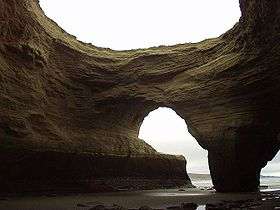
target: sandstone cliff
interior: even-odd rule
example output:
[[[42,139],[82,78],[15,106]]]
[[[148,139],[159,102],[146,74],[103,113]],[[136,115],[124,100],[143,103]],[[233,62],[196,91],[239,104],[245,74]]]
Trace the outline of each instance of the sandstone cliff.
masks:
[[[280,26],[280,1],[240,0],[242,16],[239,22],[229,31],[219,37],[194,44],[186,44],[128,51],[116,51],[96,47],[78,41],[45,16],[37,0],[0,0],[0,126],[1,148],[6,158],[1,158],[1,172],[21,174],[22,179],[28,179],[27,172],[22,169],[28,162],[18,164],[19,172],[10,172],[21,158],[30,153],[39,157],[46,152],[55,152],[63,154],[84,154],[127,157],[138,156],[164,160],[170,156],[159,155],[154,149],[138,138],[139,128],[145,116],[151,111],[161,106],[171,107],[185,120],[192,134],[201,146],[209,151],[209,164],[214,185],[217,191],[248,191],[257,189],[260,171],[274,156],[279,148],[278,136],[279,132],[279,78],[280,44],[279,40]],[[177,168],[174,174],[184,175],[185,160],[174,156],[171,160],[180,162],[181,166]],[[14,182],[6,175],[0,182]],[[22,156],[14,158],[17,151],[23,151]],[[47,163],[50,157],[42,155]],[[166,167],[169,174],[173,170]],[[146,176],[143,168],[141,176]]]

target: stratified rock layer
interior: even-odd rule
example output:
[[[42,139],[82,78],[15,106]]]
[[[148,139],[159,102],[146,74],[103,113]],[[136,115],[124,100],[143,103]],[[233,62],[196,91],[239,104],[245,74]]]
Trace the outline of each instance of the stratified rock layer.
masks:
[[[58,152],[52,151],[35,151],[7,149],[1,151],[0,155],[1,161],[0,169],[1,175],[0,179],[1,187],[0,193],[23,193],[46,192],[61,192],[65,193],[84,192],[100,192],[126,190],[137,190],[181,186],[185,186],[192,187],[191,183],[187,176],[185,168],[186,163],[183,157],[176,157],[169,155],[134,155],[130,157],[104,154]]]
[[[119,156],[130,158],[141,155],[143,164],[152,157],[156,160],[168,158],[163,155],[159,155],[154,149],[138,138],[138,131],[144,117],[151,111],[161,106],[170,107],[185,119],[192,134],[201,146],[209,151],[209,165],[215,189],[219,191],[250,191],[258,189],[260,169],[279,151],[279,92],[280,84],[279,80],[280,48],[279,36],[280,28],[280,1],[240,0],[242,16],[238,24],[222,36],[198,43],[127,51],[116,51],[100,48],[80,42],[60,28],[52,21],[45,16],[36,0],[0,0],[1,29],[0,36],[0,124],[1,149],[8,152],[5,159],[1,158],[2,170],[10,170],[17,165],[9,151],[23,151],[22,158],[29,153],[40,156],[46,152],[56,152],[62,156],[74,153],[78,156],[87,153],[94,156],[102,154],[104,157]],[[0,179],[1,185],[5,182],[15,183],[15,179],[32,181],[23,163],[19,160],[17,179],[10,176]],[[169,159],[180,163],[173,174],[173,178],[181,177],[185,168],[185,159],[168,156]],[[149,172],[141,169],[141,177],[148,177]],[[120,171],[118,165],[112,164],[112,171]],[[165,164],[167,175],[172,169],[169,164]],[[157,168],[160,162],[154,161],[153,167]],[[95,165],[96,161],[84,166]],[[57,162],[52,161],[54,169]],[[93,173],[91,177],[99,177]],[[31,166],[34,159],[30,158]],[[121,172],[121,178],[126,174]]]

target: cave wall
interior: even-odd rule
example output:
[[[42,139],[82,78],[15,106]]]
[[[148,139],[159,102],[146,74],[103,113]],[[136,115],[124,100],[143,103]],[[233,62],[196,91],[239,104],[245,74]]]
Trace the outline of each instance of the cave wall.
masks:
[[[0,128],[1,148],[3,152],[18,151],[40,152],[59,152],[63,154],[83,154],[130,157],[135,156],[155,158],[154,168],[158,166],[155,160],[167,158],[159,154],[150,146],[138,138],[138,132],[145,115],[160,106],[170,107],[185,119],[192,134],[201,146],[209,151],[209,165],[215,189],[219,191],[252,191],[258,188],[260,170],[272,159],[279,149],[279,126],[277,122],[279,114],[279,43],[280,4],[278,1],[240,0],[242,16],[234,27],[220,37],[192,44],[184,44],[126,51],[113,51],[77,41],[75,37],[64,31],[54,22],[45,16],[37,0],[22,0],[16,1],[0,0],[0,111]],[[2,171],[10,171],[16,162],[1,159]],[[173,176],[181,175],[185,168],[185,160],[179,158],[182,165]],[[17,173],[23,177],[27,174],[22,168]],[[14,182],[6,177],[5,182]],[[145,177],[144,169],[141,176]],[[173,156],[175,162],[178,158]]]

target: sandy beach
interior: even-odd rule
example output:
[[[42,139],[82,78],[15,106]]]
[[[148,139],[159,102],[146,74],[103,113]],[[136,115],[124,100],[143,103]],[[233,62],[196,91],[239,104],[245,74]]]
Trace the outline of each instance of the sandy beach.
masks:
[[[233,207],[240,209],[250,209],[252,206],[255,209],[280,209],[280,205],[279,192],[275,191],[271,191],[256,193],[243,193],[233,194],[217,193],[213,190],[204,190],[196,188],[192,189],[177,189],[155,190],[124,192],[110,193],[88,194],[66,195],[57,195],[53,194],[38,196],[10,197],[8,198],[2,197],[0,201],[0,210],[44,210],[49,209],[82,210],[115,209],[139,209],[141,208],[162,209],[234,209]]]

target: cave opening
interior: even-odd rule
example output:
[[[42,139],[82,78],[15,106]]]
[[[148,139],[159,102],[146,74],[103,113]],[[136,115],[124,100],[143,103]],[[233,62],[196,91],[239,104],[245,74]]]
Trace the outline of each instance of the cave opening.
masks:
[[[278,151],[278,152],[274,158],[270,161],[267,164],[262,170],[261,172],[260,183],[261,186],[264,187],[269,186],[267,187],[271,188],[275,187],[280,188],[280,172],[279,168],[280,162],[280,151]]]
[[[212,186],[212,183],[209,170],[207,157],[208,153],[207,150],[205,150],[200,146],[195,138],[188,132],[188,128],[186,123],[184,119],[179,116],[175,111],[170,108],[165,107],[161,107],[157,109],[150,112],[144,119],[139,131],[139,138],[143,140],[154,148],[160,153],[176,155],[182,155],[186,158],[187,162],[187,172],[192,181],[193,184],[197,186]]]
[[[206,1],[204,0],[190,0],[186,1],[180,0],[133,0],[117,0],[88,1],[86,0],[74,1],[62,0],[58,1],[54,0],[40,0],[40,5],[47,16],[55,21],[65,30],[69,33],[75,36],[81,41],[94,44],[96,46],[110,48],[116,50],[124,50],[153,47],[163,45],[172,45],[189,42],[198,42],[206,39],[218,37],[234,26],[238,21],[241,15],[238,0],[229,0],[231,1],[217,0]]]

